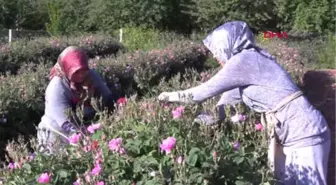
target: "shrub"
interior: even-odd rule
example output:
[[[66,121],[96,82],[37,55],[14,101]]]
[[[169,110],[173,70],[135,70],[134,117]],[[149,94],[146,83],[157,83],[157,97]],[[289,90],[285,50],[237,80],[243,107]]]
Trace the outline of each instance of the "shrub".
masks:
[[[126,28],[122,28],[123,35],[122,36],[122,44],[126,47],[129,52],[134,52],[140,49],[141,47],[141,50],[150,50],[156,48],[156,49],[161,48],[163,48],[175,41],[186,39],[181,36],[181,35],[170,32],[163,31],[156,29],[141,27],[124,27]],[[120,36],[120,32],[119,30],[115,30],[112,34],[115,38],[119,38]]]
[[[160,43],[159,41],[158,43],[160,32],[157,30],[146,28],[141,28],[127,27],[122,29],[123,31],[123,44],[127,47],[128,51],[134,52],[140,48],[143,50],[147,50],[155,48],[159,48],[157,47]]]
[[[90,57],[98,56],[104,56],[108,55],[117,54],[123,47],[120,43],[109,37],[99,35],[91,36],[82,36],[74,38],[68,38],[64,37],[58,38],[40,38],[35,40],[29,41],[25,41],[23,40],[9,44],[1,45],[0,62],[1,68],[0,73],[4,73],[9,71],[15,74],[20,67],[25,63],[31,63],[48,62],[55,63],[61,51],[70,45],[74,45],[82,47],[86,49]]]
[[[335,34],[331,34],[327,37],[325,45],[318,51],[318,65],[320,68],[335,69],[335,61],[336,55],[335,50],[336,46],[335,42],[336,38]]]
[[[130,90],[132,86],[136,87],[137,93],[142,94],[153,92],[152,87],[157,85],[163,77],[169,78],[173,75],[179,72],[183,72],[188,68],[194,68],[198,70],[203,70],[206,59],[207,50],[201,44],[190,41],[184,41],[180,42],[176,42],[163,49],[155,49],[147,52],[145,51],[141,51],[134,53],[126,54],[115,59],[111,58],[99,60],[100,59],[93,59],[92,66],[97,68],[103,75],[106,79],[107,82],[111,82],[111,76],[116,76],[116,80],[120,82],[123,90]],[[114,84],[110,84],[111,89]],[[115,73],[116,71],[120,71],[120,73]]]
[[[117,58],[108,58],[100,60],[96,59],[90,62],[93,67],[95,66],[115,94],[121,93],[124,94],[132,94],[137,93],[141,95],[148,92],[152,92],[152,86],[159,83],[161,78],[175,74],[178,72],[183,72],[187,67],[193,67],[201,70],[206,59],[205,50],[198,44],[187,41],[183,41],[169,46],[164,50],[157,50],[123,55]],[[0,101],[0,116],[4,115],[7,120],[6,127],[12,134],[5,134],[0,136],[5,140],[18,133],[25,134],[32,134],[34,131],[34,124],[38,124],[43,113],[44,109],[44,92],[48,83],[48,76],[52,62],[42,61],[47,64],[31,65],[24,65],[19,71],[18,75],[1,76],[0,85],[0,99],[4,101]]]
[[[107,184],[142,184],[181,184],[185,185],[204,184],[266,184],[272,180],[268,175],[265,165],[266,159],[266,151],[263,131],[255,131],[255,124],[259,121],[251,114],[247,114],[247,119],[235,124],[229,123],[230,113],[223,127],[208,127],[192,123],[197,112],[191,106],[179,107],[182,116],[174,119],[171,112],[179,106],[173,104],[159,103],[152,98],[139,101],[133,97],[128,100],[125,106],[120,106],[113,117],[107,117],[101,112],[102,117],[94,123],[100,123],[101,128],[87,137],[81,137],[78,147],[68,147],[66,153],[61,153],[55,156],[46,156],[39,154],[34,157],[28,151],[16,149],[18,145],[10,144],[7,148],[14,160],[7,169],[7,165],[0,174],[5,177],[4,182],[9,183],[13,182],[25,184],[36,184],[39,176],[45,172],[50,173],[50,184],[71,184],[79,179],[81,183],[92,184],[102,180]],[[187,88],[191,85],[199,84],[202,76],[196,72],[188,71],[186,76],[178,75],[168,82],[161,82],[159,87],[172,88]],[[209,100],[203,104],[203,110],[213,110],[216,101]],[[170,143],[163,146],[163,141],[168,138]],[[14,170],[12,164],[17,164]],[[32,140],[33,145],[37,141]]]

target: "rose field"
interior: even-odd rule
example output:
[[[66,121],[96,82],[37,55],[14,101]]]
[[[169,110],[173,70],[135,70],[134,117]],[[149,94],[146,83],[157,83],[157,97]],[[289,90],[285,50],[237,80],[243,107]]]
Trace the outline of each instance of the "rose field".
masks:
[[[142,40],[126,40],[122,44],[110,37],[98,34],[72,37],[39,38],[28,41],[20,41],[0,45],[0,147],[1,158],[0,184],[19,185],[51,184],[58,185],[179,185],[253,185],[257,184],[270,185],[276,182],[267,169],[267,142],[264,129],[260,122],[259,115],[243,105],[237,105],[234,109],[226,108],[226,120],[214,126],[207,126],[193,122],[199,113],[207,113],[217,117],[215,106],[219,97],[210,99],[201,104],[193,105],[158,102],[157,97],[161,92],[185,89],[198,85],[207,80],[218,71],[219,67],[209,52],[202,44],[200,39],[174,36],[152,40],[144,36]],[[77,145],[70,145],[55,155],[49,156],[37,152],[36,129],[44,110],[44,92],[48,84],[48,75],[60,52],[70,45],[77,45],[86,49],[90,57],[90,65],[98,70],[114,94],[124,98],[116,104],[117,109],[111,115],[98,108],[99,100],[92,100],[92,104],[97,112],[95,119],[88,123],[77,123],[88,125],[88,134],[78,134],[71,136],[69,142]],[[329,184],[334,185],[335,117],[335,78],[336,74],[334,65],[335,53],[335,35],[311,41],[283,40],[279,39],[265,40],[258,36],[258,44],[277,57],[278,62],[287,69],[309,99],[325,116],[332,131],[332,144],[329,169]],[[78,115],[82,115],[82,110],[77,109]]]

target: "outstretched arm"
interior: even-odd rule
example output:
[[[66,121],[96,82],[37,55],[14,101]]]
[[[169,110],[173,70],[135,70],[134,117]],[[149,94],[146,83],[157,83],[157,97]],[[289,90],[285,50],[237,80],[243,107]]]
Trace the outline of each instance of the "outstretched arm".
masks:
[[[159,99],[168,99],[168,101],[175,102],[200,103],[204,101],[209,98],[213,97],[236,88],[247,86],[255,83],[255,79],[257,79],[257,74],[254,66],[249,65],[249,62],[244,62],[237,58],[232,58],[226,64],[224,68],[219,71],[216,75],[206,82],[198,86],[182,91],[175,92],[171,93],[162,93],[159,97]]]

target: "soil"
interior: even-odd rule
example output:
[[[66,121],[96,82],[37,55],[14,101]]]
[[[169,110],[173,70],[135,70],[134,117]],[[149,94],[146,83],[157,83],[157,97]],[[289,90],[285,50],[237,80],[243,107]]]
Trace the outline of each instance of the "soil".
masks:
[[[331,147],[328,165],[328,185],[335,185],[335,89],[336,85],[335,81],[336,77],[336,70],[310,70],[305,73],[303,81],[304,84],[303,89],[307,97],[314,106],[323,114],[327,121],[331,132]]]

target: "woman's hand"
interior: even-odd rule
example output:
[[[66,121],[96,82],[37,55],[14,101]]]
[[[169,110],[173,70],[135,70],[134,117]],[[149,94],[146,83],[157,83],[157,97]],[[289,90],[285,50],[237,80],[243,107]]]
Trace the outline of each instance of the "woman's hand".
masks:
[[[158,97],[159,101],[174,102],[179,102],[180,100],[179,93],[177,92],[162,92]]]
[[[158,98],[160,101],[173,102],[178,102],[189,103],[193,103],[193,98],[192,94],[188,93],[188,94],[182,91],[179,91],[175,92],[162,92],[158,97]]]

